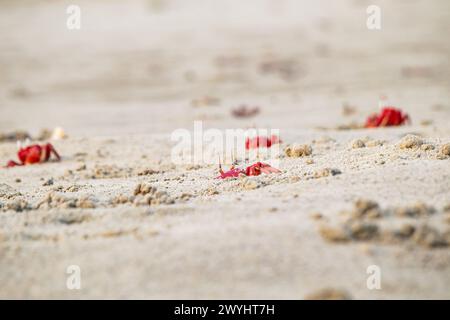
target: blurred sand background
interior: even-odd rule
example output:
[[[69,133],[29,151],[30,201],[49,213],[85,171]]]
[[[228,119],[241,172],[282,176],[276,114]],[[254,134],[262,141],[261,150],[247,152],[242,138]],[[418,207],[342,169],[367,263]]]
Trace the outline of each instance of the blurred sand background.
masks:
[[[376,1],[205,1],[0,1],[0,133],[23,129],[36,136],[41,129],[62,126],[70,138],[54,142],[64,161],[0,171],[0,298],[262,298],[301,299],[326,287],[341,290],[353,298],[450,298],[450,221],[446,207],[450,204],[450,169],[448,157],[442,157],[442,147],[450,141],[450,44],[447,33],[450,29],[450,3],[445,0]],[[305,158],[281,158],[282,175],[251,178],[245,181],[216,181],[216,166],[173,166],[170,157],[170,133],[177,128],[193,129],[193,121],[201,119],[206,128],[244,128],[250,126],[280,129],[284,144],[299,143],[312,145],[313,154]],[[343,210],[350,210],[359,197],[378,202],[384,217],[374,220],[382,235],[362,241],[330,242],[319,231],[322,225],[339,225]],[[366,130],[336,130],[338,126],[364,122],[367,115],[378,110],[378,100],[383,96],[410,115],[412,126]],[[131,196],[137,183],[150,184],[165,192],[173,202],[154,205],[117,204],[117,197]],[[407,224],[434,228],[426,240],[391,240],[383,234]],[[373,3],[382,8],[382,30],[373,32],[366,28],[366,8]],[[82,267],[82,290],[66,289],[66,267],[73,264]],[[76,3],[81,9],[81,31],[66,30],[67,5]],[[242,104],[260,106],[261,113],[250,119],[234,119],[229,110]],[[382,269],[382,290],[368,290],[366,267],[375,264]],[[419,203],[435,208],[405,219],[391,212]],[[399,145],[406,134],[414,134],[432,147],[400,149]],[[0,143],[0,163],[15,159],[15,142]],[[197,105],[206,96],[218,98],[218,105]],[[353,149],[354,139],[365,139],[369,147]],[[436,249],[429,237],[440,238],[444,244]],[[338,176],[322,174],[327,168],[340,170]]]

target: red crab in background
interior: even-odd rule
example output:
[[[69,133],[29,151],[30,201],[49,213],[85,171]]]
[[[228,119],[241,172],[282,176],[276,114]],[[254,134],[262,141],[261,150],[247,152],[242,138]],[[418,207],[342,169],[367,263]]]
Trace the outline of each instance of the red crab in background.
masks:
[[[265,136],[256,136],[252,138],[248,137],[246,138],[245,145],[246,150],[259,148],[262,147],[269,148],[274,144],[282,143],[279,137],[273,134],[270,138]]]
[[[406,123],[410,123],[410,119],[408,114],[404,114],[401,110],[393,107],[384,107],[381,111],[379,115],[375,114],[368,117],[366,121],[365,127],[368,128],[380,127],[391,126],[398,126],[402,125]]]
[[[246,105],[241,105],[241,106],[232,110],[232,114],[234,117],[241,118],[247,118],[252,117],[260,113],[260,108],[258,107],[249,107]]]
[[[48,144],[40,145],[37,144],[24,147],[19,147],[19,150],[17,154],[20,161],[20,164],[12,160],[8,161],[7,167],[21,166],[26,165],[44,162],[47,162],[52,154],[55,156],[58,161],[61,159],[59,155],[51,143],[46,143]]]
[[[246,176],[258,176],[262,173],[268,174],[275,173],[280,173],[281,171],[273,167],[268,164],[260,162],[258,162],[243,169],[237,168],[233,164],[227,172],[223,171],[221,166],[219,163],[219,170],[220,176],[216,177],[222,179],[237,177],[242,174]]]

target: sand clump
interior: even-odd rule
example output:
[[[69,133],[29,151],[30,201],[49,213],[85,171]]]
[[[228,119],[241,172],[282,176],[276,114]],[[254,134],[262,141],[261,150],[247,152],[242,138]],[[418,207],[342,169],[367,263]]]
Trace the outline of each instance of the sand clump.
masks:
[[[431,144],[429,144],[425,143],[421,145],[420,149],[424,151],[430,151],[435,149],[435,147]]]
[[[355,149],[363,148],[367,147],[371,148],[372,147],[381,146],[385,144],[385,141],[376,139],[371,139],[367,137],[365,138],[359,138],[352,140],[350,144],[350,148]]]
[[[424,247],[432,248],[443,247],[447,247],[449,244],[450,238],[445,236],[447,235],[434,228],[425,224],[417,228],[411,236],[413,242]]]
[[[22,194],[16,190],[12,187],[7,184],[3,183],[0,183],[0,199],[11,199],[17,196],[19,196]]]
[[[376,202],[369,200],[360,200],[355,201],[353,210],[342,212],[346,218],[342,223],[334,226],[324,225],[319,226],[319,234],[327,241],[335,243],[344,243],[354,241],[365,242],[374,241],[387,244],[398,244],[407,243],[429,248],[446,247],[450,245],[450,231],[441,231],[425,223],[405,223],[396,228],[383,230],[376,224],[370,220],[388,217],[395,218],[404,218],[425,219],[435,213],[435,209],[422,203],[404,207],[382,210]]]
[[[150,193],[152,193],[150,194],[156,193],[157,189],[154,187],[148,184],[144,184],[138,183],[140,184],[137,184],[133,192],[134,197],[135,196],[140,195],[146,195]]]
[[[10,132],[4,133],[0,133],[0,142],[9,142],[24,141],[28,139],[33,140],[42,141],[51,140],[49,139],[56,140],[63,139],[67,137],[65,134],[63,129],[58,127],[53,130],[47,129],[42,129],[38,135],[33,137],[27,132],[23,130],[17,130]]]
[[[171,198],[167,192],[159,190],[155,187],[145,183],[140,183],[135,186],[132,195],[120,195],[113,199],[113,204],[121,204],[132,203],[136,206],[147,205],[151,205],[172,204],[176,202]],[[179,198],[186,199],[187,195],[183,195]]]
[[[294,144],[287,147],[286,146],[285,152],[286,156],[291,157],[297,158],[300,157],[308,156],[312,154],[312,148],[310,145],[304,144],[302,145],[298,144]]]
[[[44,128],[46,129],[42,129],[38,135],[37,134],[36,138],[38,141],[43,141],[48,140],[50,139],[52,135],[52,131],[50,129]]]
[[[361,139],[356,139],[352,141],[350,145],[351,145],[351,148],[355,149],[362,148],[366,147],[366,142]]]
[[[19,212],[32,209],[31,208],[30,204],[25,200],[21,198],[22,194],[7,184],[1,183],[0,186],[0,208],[3,211],[8,211],[10,210],[14,211]]]
[[[442,158],[446,158],[450,157],[450,143],[448,143],[441,146],[439,152],[439,156]]]
[[[414,233],[416,231],[416,227],[412,224],[411,223],[407,223],[402,225],[393,232],[394,237],[402,239],[402,240],[410,238]]]
[[[369,140],[365,142],[366,147],[372,147],[381,146],[385,144],[387,142],[383,140],[379,140],[375,139],[373,140]]]
[[[32,207],[26,200],[22,199],[15,199],[8,201],[5,203],[1,203],[0,201],[0,209],[3,211],[11,211],[20,212],[27,211],[32,209]]]
[[[401,139],[398,145],[400,149],[418,149],[424,143],[422,138],[421,138],[418,136],[410,134],[407,135]]]
[[[339,169],[333,168],[326,168],[317,170],[313,173],[313,177],[316,178],[321,178],[325,177],[334,176],[338,175],[342,173]]]
[[[406,223],[393,230],[385,230],[381,239],[385,244],[411,244],[425,248],[431,249],[436,248],[447,248],[450,244],[450,230],[445,231],[441,231],[434,227],[426,223],[423,223],[418,225],[414,225],[410,223]]]
[[[368,223],[359,221],[349,221],[344,224],[337,227],[323,226],[319,228],[319,232],[324,239],[331,242],[338,242],[359,241],[366,241],[373,240],[379,236],[379,230],[378,226],[372,223]]]
[[[58,208],[62,209],[69,208],[73,208],[92,209],[96,207],[95,202],[86,196],[78,197],[68,197],[60,195],[55,192],[50,192],[37,204],[36,209],[45,209]]]
[[[341,289],[333,288],[324,288],[309,294],[305,296],[305,300],[351,300],[352,298],[350,294],[346,291]]]
[[[25,131],[21,130],[16,130],[16,131],[4,133],[0,133],[0,142],[13,142],[20,141],[28,139],[31,139],[31,137],[29,133]]]
[[[394,211],[397,216],[404,217],[411,217],[415,218],[420,217],[427,217],[432,215],[436,210],[432,207],[420,202],[411,206],[401,207],[395,209]]]
[[[60,140],[68,138],[67,134],[66,133],[63,128],[59,127],[55,127],[54,129],[50,129],[46,128],[41,130],[38,136],[36,136],[36,140],[40,141],[53,140]]]
[[[382,217],[383,214],[379,206],[376,202],[369,200],[362,199],[358,199],[354,204],[354,208],[350,213],[352,219],[363,219],[361,218],[376,219]]]
[[[348,225],[348,233],[351,239],[359,241],[367,241],[372,240],[378,237],[379,235],[379,228],[376,224],[363,222],[359,221],[354,221]]]
[[[212,187],[209,187],[201,193],[204,195],[209,196],[218,195],[220,193],[216,188]]]
[[[319,228],[319,232],[322,237],[326,240],[330,242],[346,242],[350,240],[350,239],[347,233],[344,228],[340,227],[333,227],[326,225],[324,225]]]

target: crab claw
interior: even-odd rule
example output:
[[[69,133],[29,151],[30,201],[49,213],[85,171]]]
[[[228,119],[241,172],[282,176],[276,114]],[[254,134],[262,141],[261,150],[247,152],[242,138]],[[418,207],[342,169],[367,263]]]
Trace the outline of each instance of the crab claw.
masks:
[[[278,169],[270,166],[270,165],[262,163],[262,166],[260,168],[261,172],[267,174],[276,173],[280,173],[282,172]]]
[[[257,176],[261,174],[262,173],[268,174],[275,173],[280,173],[281,171],[273,167],[268,164],[260,162],[258,162],[246,168],[246,175],[249,176]]]
[[[366,128],[370,128],[377,127],[378,116],[375,114],[371,114],[373,115],[369,116],[366,122],[365,126]]]
[[[8,162],[6,166],[8,168],[17,166],[21,166],[23,164],[20,164],[12,160],[8,161]]]

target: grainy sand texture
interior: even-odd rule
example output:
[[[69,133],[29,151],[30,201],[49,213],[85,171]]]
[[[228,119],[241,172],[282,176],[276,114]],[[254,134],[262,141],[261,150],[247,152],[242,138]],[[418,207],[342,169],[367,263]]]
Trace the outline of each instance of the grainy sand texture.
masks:
[[[334,298],[377,299],[450,298],[450,41],[450,3],[446,0],[376,1],[382,12],[381,30],[368,30],[366,9],[374,1],[296,1],[292,0],[210,1],[155,0],[151,1],[81,1],[81,30],[66,29],[66,9],[73,1],[0,1],[0,165],[16,159],[18,130],[25,131],[36,144],[50,141],[40,130],[62,127],[68,138],[52,141],[63,160],[0,170],[0,298],[30,298],[273,299]],[[219,180],[217,164],[174,164],[171,155],[173,130],[183,128],[193,132],[196,119],[207,129],[267,128],[280,130],[279,174]],[[380,98],[410,114],[410,125],[370,129],[358,128],[371,113],[378,112]],[[72,290],[66,286],[72,264],[81,270],[81,288]],[[380,276],[378,289],[371,287],[373,270]],[[248,108],[235,114],[231,111],[243,104]]]

